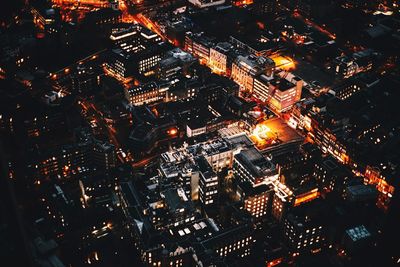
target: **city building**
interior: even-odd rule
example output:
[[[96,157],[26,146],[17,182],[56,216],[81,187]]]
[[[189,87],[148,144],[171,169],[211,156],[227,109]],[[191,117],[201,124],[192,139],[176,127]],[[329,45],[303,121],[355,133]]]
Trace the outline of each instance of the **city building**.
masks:
[[[293,197],[293,193],[287,186],[280,182],[276,182],[274,186],[274,190],[275,192],[273,196],[272,205],[272,216],[280,222],[282,222],[286,216],[286,215],[288,211],[292,206]]]
[[[210,50],[214,45],[214,40],[211,38],[207,36],[202,32],[198,33],[187,32],[185,38],[185,44],[184,46],[185,50],[191,53],[196,57],[199,58],[200,63],[206,65],[209,63],[210,57]]]
[[[320,208],[321,203],[314,203],[316,202],[300,207],[291,210],[287,215],[283,223],[285,240],[293,252],[316,252],[321,250],[325,245],[326,233],[325,235],[326,227],[323,222],[327,218],[321,218],[323,215],[317,212]]]
[[[202,205],[206,206],[206,207],[210,206],[214,206],[218,203],[218,199],[219,193],[220,188],[217,174],[213,171],[209,163],[205,157],[200,157],[195,161],[197,162],[200,174],[199,181],[199,199]]]
[[[278,77],[272,78],[265,75],[261,75],[254,79],[254,83],[253,94],[262,101],[268,103],[270,107],[279,112],[285,111],[289,109],[297,102],[301,99],[303,81],[295,76],[290,81],[284,77]]]
[[[360,225],[353,228],[347,229],[345,232],[343,239],[343,243],[344,245],[345,251],[351,255],[357,255],[357,253],[362,253],[368,246],[372,246],[372,244],[373,240],[372,235],[364,225]]]
[[[151,104],[158,101],[162,99],[162,95],[163,96],[159,87],[155,82],[151,82],[146,84],[130,88],[125,89],[125,97],[129,103],[130,104],[136,106],[138,106],[146,104]]]
[[[250,181],[253,185],[268,179],[275,179],[279,176],[272,162],[267,159],[254,147],[248,148],[244,149],[234,156],[233,167],[233,174],[238,180],[243,181]]]
[[[340,196],[344,196],[345,191],[347,186],[353,175],[350,170],[345,167],[341,165],[332,157],[328,157],[320,161],[316,162],[313,174],[316,179],[318,185],[320,190],[328,192],[335,192]]]
[[[229,53],[233,48],[231,44],[227,42],[221,42],[223,43],[219,43],[215,46],[210,49],[210,56],[209,65],[213,72],[216,73],[229,76],[231,71],[231,63],[228,57],[229,57]]]
[[[240,198],[243,203],[243,207],[246,211],[250,213],[252,217],[256,220],[261,220],[265,218],[270,214],[270,210],[272,205],[272,199],[274,192],[272,184],[268,184],[260,183],[262,184],[253,185],[249,182],[244,182],[240,184],[239,183],[236,194],[240,196]]]
[[[46,151],[36,150],[33,154],[31,160],[30,167],[34,175],[38,179],[44,179],[52,177],[70,177],[78,174],[92,171],[98,169],[108,170],[116,166],[116,154],[114,145],[96,139],[92,136],[82,132],[82,138],[76,140],[74,144],[58,146]]]
[[[110,37],[118,40],[115,44],[114,48],[110,51],[110,56],[106,63],[105,68],[110,75],[115,76],[118,80],[123,80],[134,77],[138,79],[137,75],[142,75],[146,76],[154,74],[156,67],[164,56],[167,51],[170,50],[170,46],[166,43],[155,33],[143,27],[135,26],[136,27],[121,30]]]
[[[274,68],[274,63],[271,59],[263,57],[262,56],[258,57],[254,55],[250,55],[246,56],[238,56],[233,63],[231,76],[232,80],[239,84],[242,92],[246,92],[251,93],[253,92],[254,78],[259,75],[264,74],[268,77],[272,75]]]

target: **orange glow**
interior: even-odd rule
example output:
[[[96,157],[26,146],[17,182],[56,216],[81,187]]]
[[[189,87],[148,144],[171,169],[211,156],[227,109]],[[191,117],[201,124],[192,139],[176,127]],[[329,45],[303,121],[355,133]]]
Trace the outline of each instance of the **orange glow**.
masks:
[[[152,109],[153,114],[157,117],[159,117],[159,113],[157,109],[155,108]]]
[[[279,259],[276,259],[272,261],[267,264],[267,267],[272,267],[278,265],[282,262],[283,259],[281,258],[277,258]]]
[[[270,145],[275,141],[276,137],[274,133],[271,128],[264,122],[257,124],[255,128],[253,130],[250,136],[250,139],[255,143],[258,148],[263,149]]]
[[[106,1],[96,0],[80,0],[79,3],[81,5],[96,7],[100,8],[100,7],[104,8],[108,6],[108,4]],[[74,5],[79,1],[73,0],[53,0],[53,4],[54,3],[58,5],[62,5],[65,6],[70,5]]]
[[[173,128],[169,130],[168,133],[170,136],[173,136],[177,134],[178,132],[176,128]]]
[[[236,6],[240,6],[253,4],[253,0],[238,0],[240,1],[235,1],[234,4]]]
[[[289,57],[285,56],[272,56],[271,58],[274,62],[276,67],[285,70],[291,70],[295,69],[295,63],[293,59]]]
[[[319,197],[319,191],[318,193],[317,189],[315,189],[311,191],[296,198],[295,201],[294,206],[298,206],[303,203],[311,201]]]
[[[306,23],[308,25],[315,28],[329,37],[334,40],[336,39],[336,35],[330,32],[326,29],[325,28],[320,26],[312,21],[308,19],[303,17],[301,14],[296,11],[293,14],[294,17],[299,19]]]

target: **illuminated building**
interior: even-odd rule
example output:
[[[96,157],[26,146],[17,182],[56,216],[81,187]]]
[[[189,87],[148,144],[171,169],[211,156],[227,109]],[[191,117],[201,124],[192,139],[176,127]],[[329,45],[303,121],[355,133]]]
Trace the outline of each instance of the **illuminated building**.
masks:
[[[242,6],[249,5],[253,4],[253,0],[233,0],[232,3],[233,5],[238,6]]]
[[[228,57],[229,50],[230,52],[233,46],[229,43],[225,42],[222,43],[218,43],[214,48],[213,46],[210,50],[210,56],[209,65],[213,72],[224,75],[228,75],[229,77],[231,70],[230,61]]]
[[[263,149],[271,145],[275,142],[277,138],[276,135],[266,124],[260,123],[261,124],[257,124],[252,133],[250,137],[255,143],[257,147],[258,148]]]
[[[186,134],[188,137],[192,137],[214,132],[222,128],[227,126],[232,120],[231,116],[221,116],[215,109],[211,108],[207,109],[203,108],[201,109],[192,111],[190,114],[188,114],[186,126]]]
[[[272,216],[276,219],[281,222],[284,219],[289,208],[292,207],[293,193],[287,186],[282,183],[278,181],[274,183],[274,188],[275,194],[273,195],[272,206]]]
[[[192,80],[173,81],[166,92],[165,98],[165,102],[173,102],[185,100],[187,101],[195,98],[198,92],[200,86],[196,79],[190,79]]]
[[[161,226],[160,224],[161,229],[167,228],[179,225],[194,220],[195,211],[190,200],[186,195],[182,188],[178,188],[176,189],[168,189],[160,193],[163,204],[163,209],[168,213],[161,211],[159,207],[153,208],[151,205],[150,216],[154,224],[159,224],[158,220],[164,220]]]
[[[374,50],[370,49],[366,49],[361,51],[355,52],[352,56],[357,65],[357,71],[358,73],[362,72],[366,72],[372,69],[374,65],[377,54],[378,55]]]
[[[199,181],[199,197],[200,203],[206,207],[210,206],[214,206],[218,203],[219,189],[219,183],[217,174],[213,171],[208,161],[204,157],[200,157],[195,161],[197,162],[200,174]]]
[[[214,6],[221,5],[225,3],[225,0],[189,0],[189,4],[190,3],[200,8],[205,8]]]
[[[378,78],[374,77],[370,77],[361,75],[362,76],[357,76],[346,80],[342,83],[335,87],[329,92],[341,100],[345,100],[351,97],[361,91],[376,85],[380,81]]]
[[[197,159],[204,157],[213,171],[209,173],[215,172],[218,173],[225,169],[232,168],[233,152],[229,143],[222,139],[214,139],[203,143],[199,143],[188,147],[184,146],[179,148],[174,151],[168,152],[161,154],[162,163],[160,165],[160,171],[165,179],[175,179],[179,178],[181,182],[180,184],[188,196],[190,196],[193,201],[199,200],[200,170],[197,165]],[[210,181],[206,178],[209,177],[203,175],[202,187],[206,186],[201,190],[204,192],[208,191],[207,184],[210,182],[215,188],[218,184],[218,180],[214,181]],[[206,198],[210,194],[202,195]]]
[[[350,160],[348,154],[347,149],[342,139],[338,137],[334,132],[337,132],[344,128],[341,123],[334,123],[324,120],[316,116],[312,116],[311,121],[311,130],[309,134],[314,141],[321,149],[323,153],[329,153],[338,160],[343,163],[347,164]]]
[[[295,129],[297,128],[301,130],[305,130],[310,131],[311,129],[311,119],[309,115],[308,117],[307,111],[311,105],[312,106],[314,102],[315,104],[315,100],[311,98],[309,98],[300,101],[296,103],[293,107],[291,111],[291,116],[288,123],[291,127]]]
[[[78,3],[82,6],[87,6],[101,8],[106,8],[111,7],[112,3],[118,1],[110,0],[112,1],[108,0],[52,0],[53,3],[59,5],[74,5]]]
[[[312,203],[305,206],[294,208],[287,215],[283,224],[283,230],[285,239],[290,248],[294,252],[308,252],[322,249],[325,244],[325,233],[324,218],[320,218],[322,214],[317,212],[321,209],[321,203]]]
[[[156,102],[162,99],[159,87],[158,86],[155,82],[151,82],[146,84],[126,89],[125,90],[125,97],[131,105],[138,106],[145,104],[148,104]]]
[[[114,27],[112,28],[111,33],[109,38],[113,45],[117,47],[119,46],[123,47],[130,46],[132,47],[140,42],[140,37],[139,39],[137,35],[141,33],[140,32],[142,28],[139,24],[134,24],[129,27],[121,27],[123,28]]]
[[[274,192],[272,184],[266,184],[262,183],[254,186],[249,182],[245,182],[238,185],[237,194],[240,195],[241,201],[242,199],[244,209],[252,215],[256,220],[260,220],[264,218],[269,214],[272,201],[272,197]]]
[[[196,57],[199,58],[200,63],[203,64],[207,65],[209,63],[210,57],[210,50],[214,45],[213,39],[209,38],[210,37],[205,36],[203,32],[199,33],[197,33],[187,32],[185,38],[185,50],[191,53]]]
[[[157,67],[157,77],[162,80],[172,80],[182,74],[186,75],[190,73],[190,68],[196,60],[192,55],[184,51],[179,48],[175,48],[174,50],[168,51],[166,55],[159,63]]]
[[[259,122],[254,126],[250,128],[249,133],[250,131],[249,137],[254,143],[257,149],[264,153],[269,152],[267,153],[274,156],[284,155],[290,153],[294,150],[298,149],[299,145],[303,142],[303,138],[287,124],[280,118],[276,117],[263,121]]]
[[[346,79],[356,74],[357,72],[357,64],[350,58],[346,56],[342,56],[335,59],[335,74]]]
[[[50,26],[56,22],[60,19],[59,11],[58,10],[49,8],[50,9],[41,9],[33,7],[32,6],[31,11],[31,12],[33,16],[33,22],[35,26],[42,30],[48,30]]]
[[[271,76],[269,77],[263,74],[254,79],[253,94],[254,95],[259,99],[264,102],[266,102],[270,99],[270,95],[269,82],[272,81],[273,77]]]
[[[238,56],[234,61],[232,67],[231,79],[240,85],[241,91],[251,93],[253,92],[254,78],[259,75],[264,74],[268,77],[272,75],[274,68],[274,63],[271,59],[263,57],[259,57],[252,55],[247,56]]]
[[[85,133],[76,143],[57,147],[51,150],[43,151],[38,151],[34,157],[30,166],[34,174],[44,178],[59,176],[62,177],[70,177],[77,174],[89,172],[97,169],[108,170],[116,165],[116,156],[113,144],[102,142]]]
[[[254,230],[253,226],[250,224],[245,224],[241,223],[243,224],[236,225],[230,228],[219,231],[217,235],[212,238],[207,239],[200,243],[206,248],[213,249],[219,257],[224,258],[229,256],[238,257],[246,257],[251,255],[254,242],[256,242],[253,234]]]
[[[231,146],[228,142],[223,139],[219,139],[210,140],[187,147],[182,147],[177,149],[174,153],[166,152],[162,154],[162,158],[167,165],[162,165],[162,167],[172,164],[178,164],[182,162],[189,161],[194,158],[202,155],[207,161],[210,165],[213,171],[218,173],[219,172],[226,168],[231,168],[233,161],[233,152]],[[179,175],[176,172],[175,175]]]
[[[338,57],[334,60],[334,68],[335,74],[342,78],[346,79],[351,77],[358,73],[362,72],[366,72],[372,69],[373,67],[376,56],[376,52],[371,49],[367,49],[355,53],[350,56],[346,56],[346,55]]]
[[[128,229],[132,235],[134,244],[140,252],[142,261],[146,264],[160,266],[191,266],[204,264],[228,257],[235,257],[242,258],[250,255],[254,244],[254,226],[247,222],[239,222],[230,227],[221,228],[211,217],[200,219],[196,213],[192,213],[193,207],[182,189],[173,187],[165,190],[160,190],[159,178],[153,177],[146,181],[146,186],[141,190],[131,182],[121,183],[118,187],[118,197],[128,224]],[[163,232],[163,246],[159,246],[159,237]],[[208,251],[215,251],[211,256]]]
[[[255,148],[251,147],[243,150],[238,154],[234,155],[233,170],[233,174],[238,180],[243,181],[248,181],[254,184],[261,182],[266,179],[272,179],[277,178],[278,174],[276,170],[274,165],[268,160]]]
[[[109,170],[114,167],[116,166],[117,160],[115,149],[114,145],[111,144],[107,142],[94,141],[93,154],[93,160],[95,165],[98,166],[102,166],[104,169]]]
[[[125,30],[121,30],[113,33],[110,38],[113,37],[118,40],[115,45],[110,54],[110,56],[105,66],[106,70],[113,76],[121,80],[137,75],[150,75],[152,70],[153,72],[159,62],[160,62],[164,55],[169,49],[168,44],[163,42],[157,34],[143,27],[132,27]],[[127,34],[129,36],[122,37]]]
[[[233,153],[230,145],[225,141],[221,139],[216,140],[211,142],[207,142],[201,145],[202,149],[205,153],[205,157],[215,172],[219,172],[227,168],[231,168],[233,163]]]
[[[121,79],[130,77],[135,74],[140,74],[145,75],[157,65],[160,61],[162,57],[165,52],[166,46],[155,46],[146,48],[142,46],[138,47],[138,50],[132,52],[128,52],[121,49],[114,49],[112,52],[111,62],[107,63],[106,68],[112,73]]]
[[[393,184],[388,181],[394,174],[389,171],[383,171],[376,167],[367,166],[364,174],[364,183],[367,184],[374,185],[379,192],[377,202],[377,206],[385,210],[387,209],[395,191],[396,190]]]
[[[279,112],[285,111],[289,109],[297,102],[301,99],[301,95],[303,82],[300,78],[295,77],[290,81],[284,78],[279,78],[269,79],[262,74],[255,83],[254,90],[254,94],[261,97],[259,98],[263,101],[267,100],[266,101],[273,109]],[[268,86],[264,85],[267,84]]]
[[[168,189],[161,192],[157,192],[157,185],[151,184],[150,188],[146,189],[150,202],[147,202],[135,185],[130,182],[128,183],[122,183],[118,188],[118,197],[128,223],[128,229],[131,233],[133,237],[134,243],[141,255],[141,259],[146,265],[165,266],[184,266],[193,264],[193,248],[185,245],[181,241],[188,238],[190,233],[208,234],[204,232],[213,231],[208,221],[195,221],[190,202],[186,197],[182,189]],[[160,247],[156,238],[166,228],[170,229],[164,232],[166,235],[164,247]],[[177,248],[176,243],[181,243]],[[203,229],[205,231],[198,231]]]
[[[293,59],[289,57],[285,56],[276,55],[272,56],[271,57],[271,58],[275,63],[276,68],[281,70],[288,71],[295,69],[295,63]]]
[[[156,69],[157,77],[161,80],[170,80],[177,76],[181,73],[182,69],[181,63],[179,59],[174,57],[168,57],[163,59],[158,63],[157,70]]]

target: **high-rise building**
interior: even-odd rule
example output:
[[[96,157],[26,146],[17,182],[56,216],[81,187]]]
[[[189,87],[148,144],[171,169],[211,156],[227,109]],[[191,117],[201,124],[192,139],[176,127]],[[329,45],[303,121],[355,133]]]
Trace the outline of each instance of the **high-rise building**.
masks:
[[[203,206],[209,206],[217,204],[218,200],[219,192],[219,183],[217,174],[213,171],[209,163],[204,157],[199,157],[197,161],[200,174],[199,179],[199,199]]]

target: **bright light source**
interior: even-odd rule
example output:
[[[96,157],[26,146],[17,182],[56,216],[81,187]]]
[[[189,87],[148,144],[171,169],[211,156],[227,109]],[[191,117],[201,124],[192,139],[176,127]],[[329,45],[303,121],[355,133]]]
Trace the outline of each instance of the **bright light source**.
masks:
[[[284,56],[274,56],[270,58],[275,62],[275,66],[278,68],[285,70],[290,70],[295,68],[295,64],[294,60],[288,57]]]
[[[169,130],[168,133],[168,134],[172,136],[177,134],[178,132],[176,128],[173,128]]]

